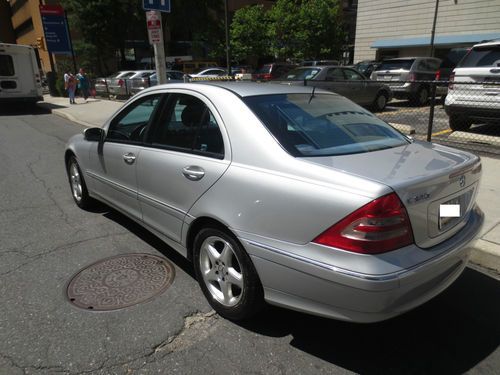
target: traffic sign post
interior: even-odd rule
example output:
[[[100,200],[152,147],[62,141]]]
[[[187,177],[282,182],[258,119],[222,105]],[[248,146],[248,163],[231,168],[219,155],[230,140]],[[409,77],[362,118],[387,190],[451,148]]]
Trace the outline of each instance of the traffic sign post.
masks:
[[[148,33],[150,43],[154,47],[156,71],[159,84],[163,84],[167,82],[165,52],[164,53],[163,33],[161,19],[161,13],[158,11],[146,11],[146,17]]]

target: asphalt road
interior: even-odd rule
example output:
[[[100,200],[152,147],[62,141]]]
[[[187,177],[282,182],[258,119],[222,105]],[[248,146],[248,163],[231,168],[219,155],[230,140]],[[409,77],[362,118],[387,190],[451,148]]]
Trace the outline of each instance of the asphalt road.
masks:
[[[79,126],[47,113],[28,114],[12,110],[0,115],[0,311],[0,375],[73,373],[108,374],[241,374],[461,374],[498,374],[500,367],[500,280],[496,277],[470,268],[444,293],[423,306],[405,315],[380,324],[360,325],[334,321],[271,307],[251,322],[234,323],[218,317],[207,304],[194,278],[191,265],[149,233],[120,214],[103,207],[91,212],[78,209],[72,200],[64,169],[63,157],[64,143],[72,135],[82,130]],[[168,290],[151,301],[112,312],[93,312],[76,308],[66,300],[65,289],[71,277],[84,267],[108,256],[139,252],[168,257],[176,266],[176,278]]]

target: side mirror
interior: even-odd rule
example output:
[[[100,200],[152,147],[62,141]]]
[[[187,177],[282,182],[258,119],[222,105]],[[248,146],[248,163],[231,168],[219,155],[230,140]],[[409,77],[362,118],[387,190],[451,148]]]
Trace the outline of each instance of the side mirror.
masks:
[[[84,130],[84,139],[88,141],[92,141],[99,142],[103,139],[104,135],[104,130],[101,128],[93,127],[95,128],[88,128]]]

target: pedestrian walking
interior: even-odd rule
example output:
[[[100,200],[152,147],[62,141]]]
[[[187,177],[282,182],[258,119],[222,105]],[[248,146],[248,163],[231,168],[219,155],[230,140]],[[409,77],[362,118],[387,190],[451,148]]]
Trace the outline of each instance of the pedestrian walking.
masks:
[[[77,84],[76,81],[76,77],[70,72],[68,72],[64,74],[65,88],[67,90],[69,99],[70,100],[70,104],[76,104],[75,99],[75,92]]]
[[[90,81],[88,77],[83,68],[80,68],[78,73],[76,77],[78,81],[78,88],[82,97],[87,101],[87,100],[90,95]]]

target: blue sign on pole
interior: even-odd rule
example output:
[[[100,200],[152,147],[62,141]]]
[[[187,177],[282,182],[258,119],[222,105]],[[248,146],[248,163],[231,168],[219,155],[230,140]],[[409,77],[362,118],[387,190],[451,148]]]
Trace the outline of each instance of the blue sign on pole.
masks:
[[[170,0],[143,0],[143,9],[146,10],[155,10],[157,11],[170,13],[171,11],[171,4]]]
[[[50,53],[59,54],[72,54],[70,45],[67,25],[63,9],[59,6],[51,5],[40,5],[40,9],[47,49]]]

